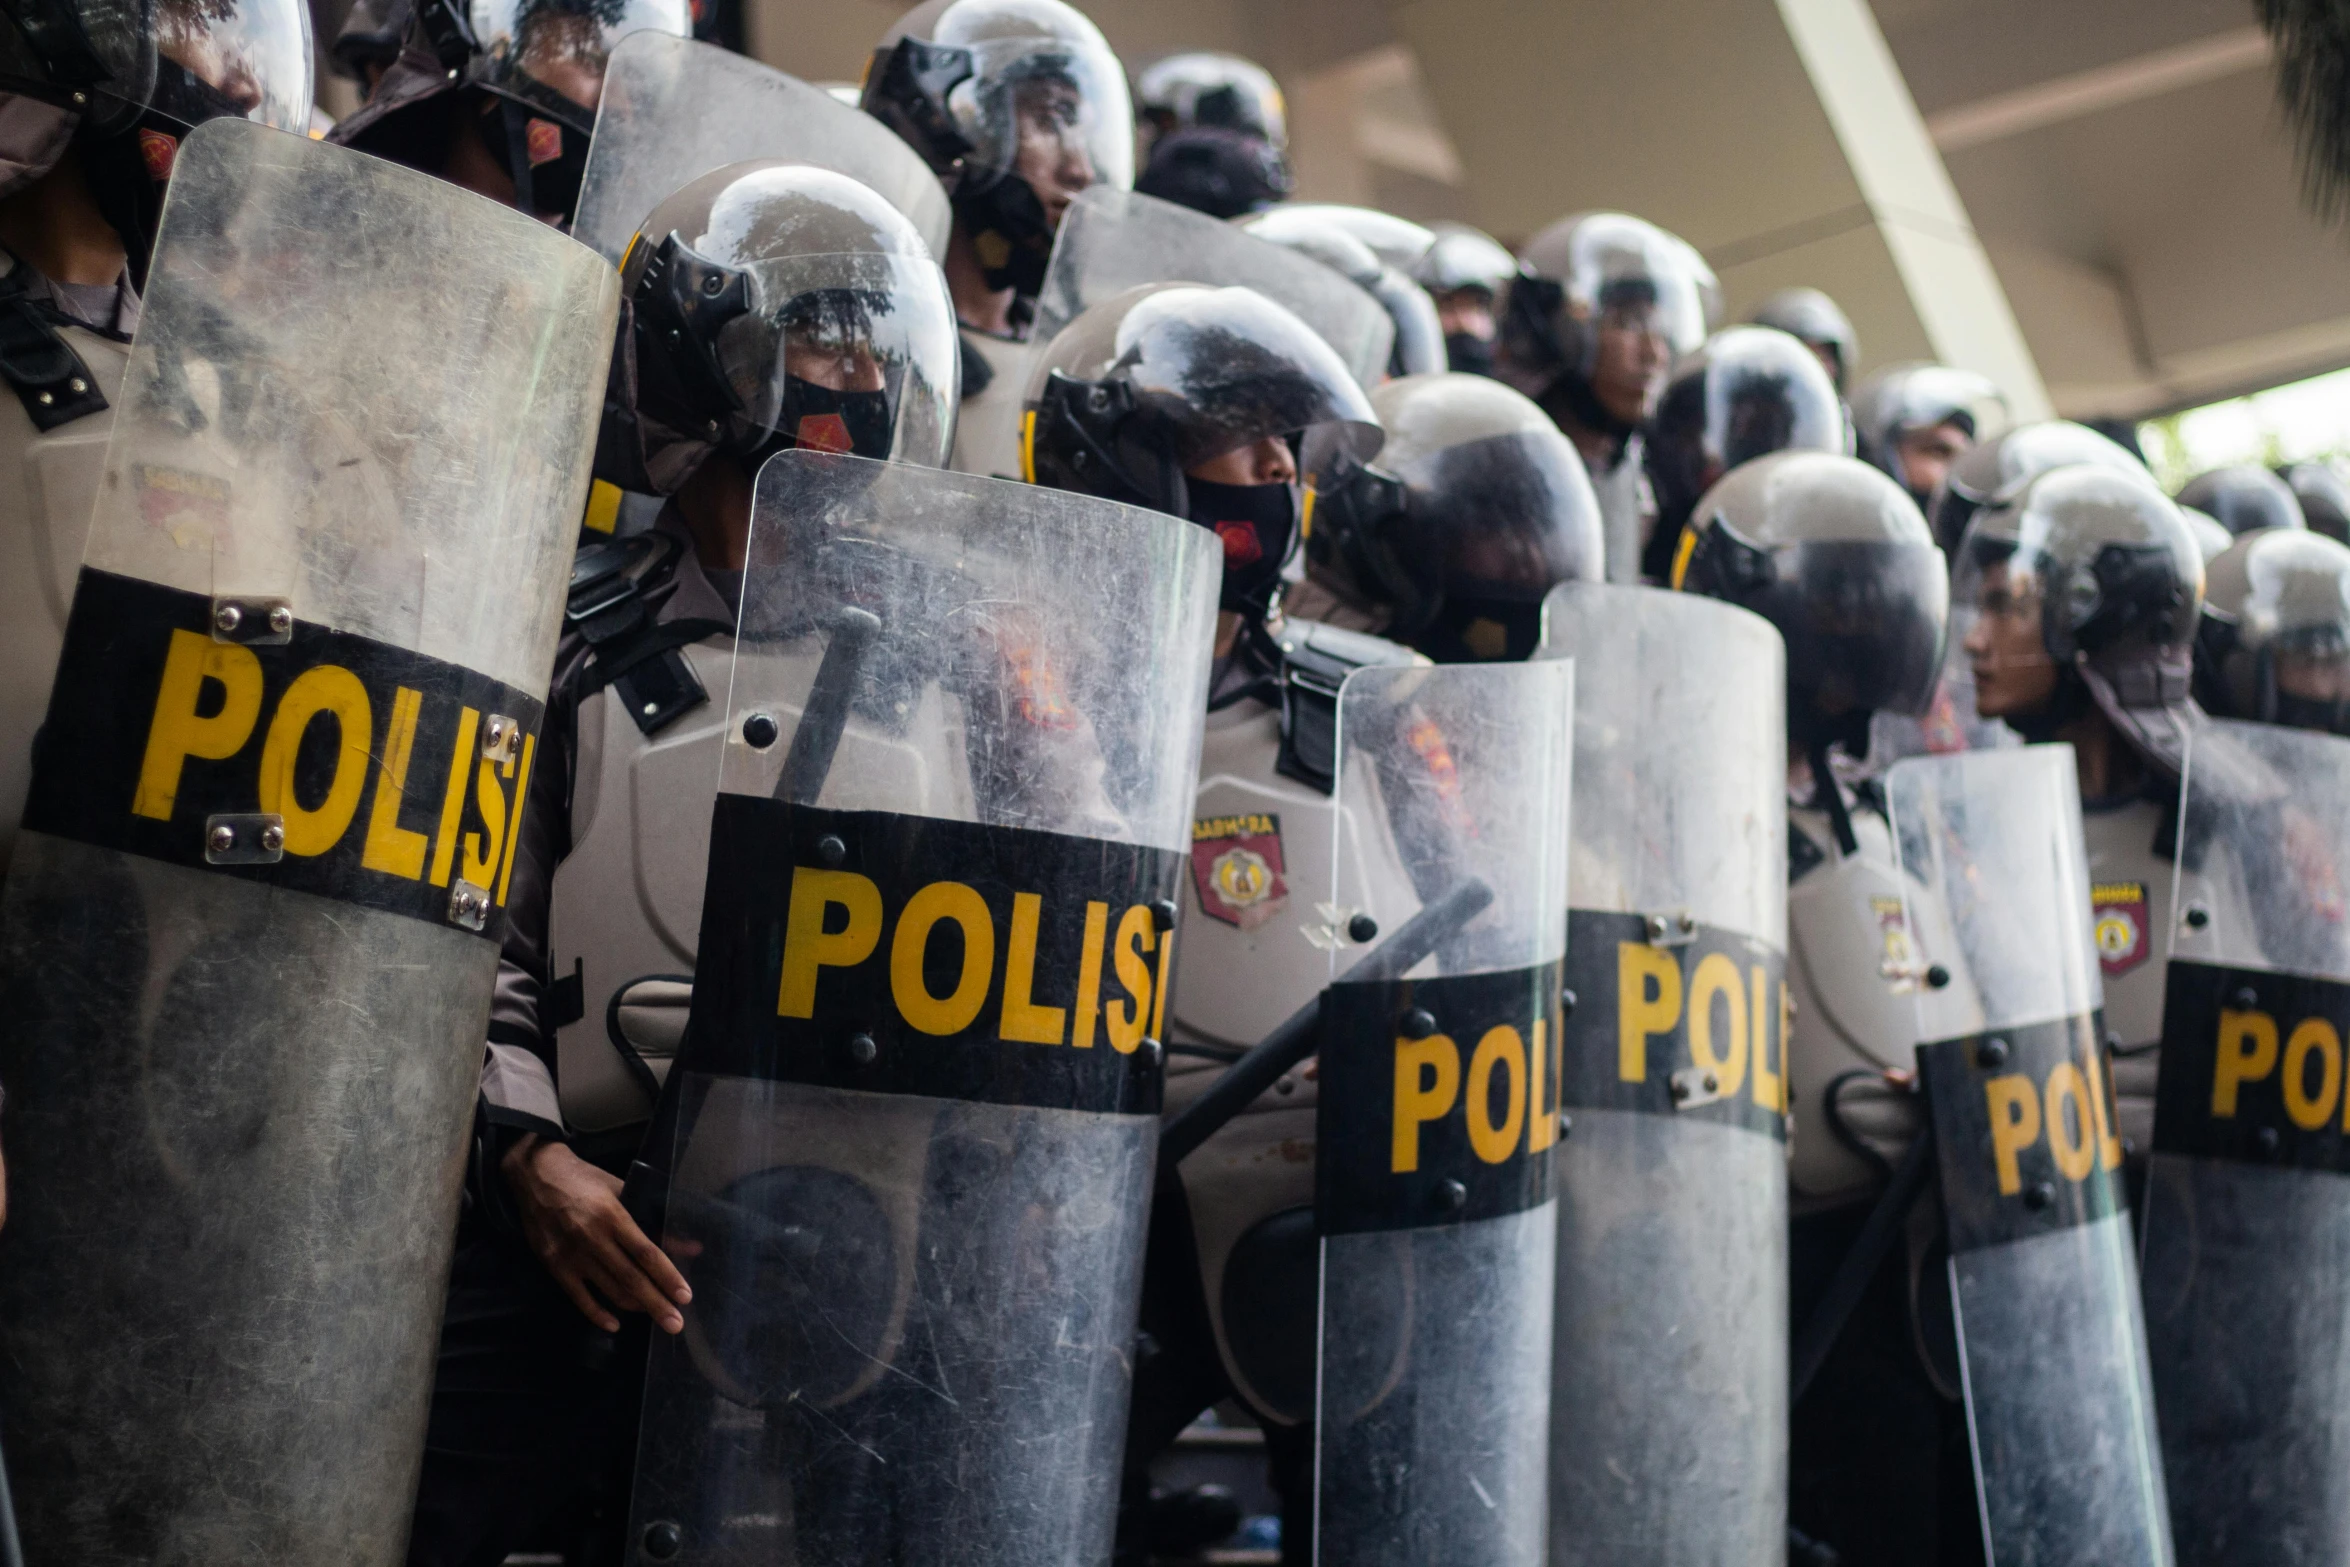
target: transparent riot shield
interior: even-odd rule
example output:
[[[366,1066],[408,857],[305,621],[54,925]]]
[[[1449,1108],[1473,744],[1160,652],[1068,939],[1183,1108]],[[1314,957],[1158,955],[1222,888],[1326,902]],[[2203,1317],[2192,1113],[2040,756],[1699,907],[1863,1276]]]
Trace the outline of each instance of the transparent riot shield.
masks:
[[[1542,1559],[1555,1219],[1552,1180],[1559,1125],[1552,1065],[1560,1021],[1574,697],[1572,663],[1366,668],[1349,675],[1339,699],[1332,925],[1368,916],[1386,931],[1474,886],[1483,905],[1402,978],[1350,978],[1369,948],[1333,942],[1334,982],[1324,997],[1319,1045],[1315,1206],[1321,1258],[1315,1560],[1336,1567],[1532,1567]],[[1372,881],[1366,863],[1400,864],[1404,879]],[[1348,852],[1347,836],[1376,840],[1371,853]]]
[[[2350,1235],[2350,1141],[2345,1135],[2341,1038],[2350,1031],[2350,922],[2344,915],[2350,841],[2350,740],[2257,723],[2214,722],[2197,728],[2187,769],[2153,1146],[2149,1162],[2141,1260],[2148,1336],[2175,1536],[2182,1559],[2304,1566],[2350,1560]]]
[[[524,216],[393,164],[238,120],[215,120],[181,146],[0,916],[0,1078],[8,1087],[9,1222],[0,1235],[0,1407],[31,1559],[186,1564],[402,1560],[520,804],[528,785],[616,312],[615,279],[593,253]]]
[[[1171,518],[1061,492],[795,449],[770,460],[758,479],[690,1022],[635,1189],[695,1293],[682,1336],[655,1343],[648,1371],[630,1544],[631,1561],[730,1564],[953,1562],[995,1567],[1096,1563],[1109,1554],[1163,1076],[1159,1031],[1205,698],[1218,569],[1213,536]]]
[[[1395,331],[1391,317],[1367,291],[1317,261],[1177,204],[1097,183],[1083,192],[1065,212],[1037,303],[1031,340],[1044,344],[1089,307],[1145,284],[1176,281],[1252,288],[1299,317],[1330,345],[1366,388],[1383,378]]]
[[[1767,621],[1718,601],[1638,587],[1564,584],[1545,601],[1542,658],[1573,658],[1579,671],[1567,989],[1573,998],[1559,1045],[1562,1127],[1550,1456],[1551,1561],[1563,1567],[1690,1567],[1779,1561],[1786,1526],[1787,1380],[1784,646]]]
[[[2165,1567],[2173,1560],[2137,1279],[2120,1176],[2122,1152],[2097,1016],[2102,1000],[2071,747],[2048,745],[1900,761],[1886,775],[1890,812],[1903,864],[1908,924],[1926,979],[1916,987],[1917,1059],[1936,1141],[1960,1362],[1986,1553],[1993,1566],[2097,1562],[2103,1567]]]
[[[698,176],[731,164],[761,158],[789,159],[844,174],[869,186],[909,218],[938,258],[944,256],[953,217],[944,190],[921,157],[876,119],[836,100],[822,89],[722,48],[648,30],[626,36],[612,52],[582,180],[574,234],[617,267],[635,230],[663,199]]]

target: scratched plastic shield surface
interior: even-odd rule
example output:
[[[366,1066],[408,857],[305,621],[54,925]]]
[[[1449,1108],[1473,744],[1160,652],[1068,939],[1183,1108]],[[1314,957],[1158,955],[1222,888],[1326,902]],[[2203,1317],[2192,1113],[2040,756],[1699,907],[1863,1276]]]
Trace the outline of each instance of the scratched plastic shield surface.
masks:
[[[0,909],[0,1076],[8,1085],[9,1216],[0,1238],[0,1408],[29,1558],[163,1564],[403,1559],[497,945],[446,917],[450,894],[425,879],[451,832],[433,829],[446,775],[472,776],[472,749],[400,750],[430,689],[376,705],[370,732],[344,735],[336,787],[306,821],[341,819],[353,877],[421,888],[412,913],[390,912],[316,878],[340,853],[291,830],[279,863],[217,870],[202,852],[208,827],[163,805],[152,855],[27,826]],[[204,124],[181,146],[74,605],[83,645],[130,656],[155,622],[97,623],[103,603],[176,601],[280,599],[294,618],[288,646],[187,637],[276,689],[288,654],[329,631],[380,662],[424,657],[483,677],[536,707],[546,688],[617,306],[611,270],[582,245],[441,181],[318,142],[234,120]],[[39,768],[99,826],[119,778],[76,739],[126,724],[134,775],[157,689],[67,684],[72,634]],[[477,835],[455,866],[494,885],[500,846]],[[380,819],[393,870],[361,866],[356,844]],[[500,834],[520,783],[485,763]],[[215,682],[200,707],[224,725],[231,685]],[[221,752],[199,747],[181,770],[182,792]],[[308,763],[294,755],[290,793],[303,794]]]
[[[1571,1130],[1560,1144],[1557,1306],[1550,1445],[1550,1559],[1561,1567],[1685,1566],[1779,1561],[1785,1530],[1787,1296],[1785,1149],[1775,1092],[1761,1092],[1759,1034],[1737,1093],[1687,1106],[1623,1080],[1616,999],[1621,947],[1723,956],[1748,971],[1773,968],[1786,949],[1783,644],[1767,621],[1716,601],[1638,587],[1569,583],[1547,599],[1542,658],[1574,658],[1578,671],[1569,984],[1579,995],[1561,1046]],[[1678,948],[1650,949],[1648,921],[1662,918]],[[1643,1063],[1649,1079],[1683,1065],[1675,1057]]]
[[[693,179],[718,168],[753,159],[780,159],[832,170],[867,184],[906,215],[937,257],[943,257],[953,217],[943,188],[919,155],[876,119],[836,100],[819,87],[713,45],[648,29],[627,35],[612,51],[582,182],[574,235],[618,267],[631,237],[660,202]]]
[[[1952,1254],[1949,1269],[1986,1554],[1995,1567],[2049,1567],[2077,1561],[2164,1567],[2173,1560],[2137,1275],[2120,1183],[2121,1157],[2094,1019],[2102,1003],[2073,753],[2064,745],[1904,759],[1885,778],[1902,863],[1908,923],[1923,962],[1945,979],[1915,989],[1920,1068],[1927,1080]]]
[[[1090,1565],[1110,1552],[1158,1119],[1154,1008],[1172,945],[1148,915],[1181,862],[1204,713],[1218,566],[1213,535],[1168,517],[1059,491],[795,450],[771,459],[758,479],[692,1019],[647,1158],[663,1236],[695,1292],[684,1333],[652,1347],[630,1538],[632,1562]],[[868,929],[864,958],[831,953],[795,1002],[777,998],[797,942]],[[911,889],[971,913],[959,939],[911,937]],[[875,887],[870,926],[821,904],[801,904],[801,889],[852,886]],[[960,1022],[922,1014],[951,1006],[967,982],[980,988]]]
[[[1323,1564],[1530,1567],[1543,1557],[1555,1210],[1551,1193],[1556,1137],[1547,1046],[1556,1037],[1559,964],[1564,945],[1575,688],[1572,663],[1371,668],[1349,675],[1338,700],[1337,831],[1380,840],[1371,858],[1399,864],[1423,909],[1473,880],[1493,897],[1402,982],[1348,978],[1367,947],[1336,947],[1320,1054],[1317,1221],[1322,1237],[1314,1559]],[[1436,1031],[1469,1142],[1420,1127],[1411,1159],[1394,1154],[1404,1118],[1392,1092],[1418,1043],[1402,1036]],[[1366,856],[1334,852],[1333,925],[1364,912],[1392,932],[1419,909],[1383,906],[1359,873]],[[1404,1020],[1417,1008],[1429,1014],[1428,1029]]]
[[[2345,847],[2350,841],[2350,739],[2270,725],[2217,720],[2197,730],[2189,765],[2171,955],[2170,995],[2141,1256],[2147,1326],[2174,1531],[2184,1561],[2256,1561],[2301,1567],[2350,1559],[2350,1308],[2340,1284],[2350,1266],[2350,1165],[2344,1162],[2339,1037],[2350,1024],[2350,920],[2344,919]],[[2232,1039],[2239,1062],[2224,1116],[2213,1111],[2220,1040]],[[2254,1026],[2228,1029],[2226,1012]]]

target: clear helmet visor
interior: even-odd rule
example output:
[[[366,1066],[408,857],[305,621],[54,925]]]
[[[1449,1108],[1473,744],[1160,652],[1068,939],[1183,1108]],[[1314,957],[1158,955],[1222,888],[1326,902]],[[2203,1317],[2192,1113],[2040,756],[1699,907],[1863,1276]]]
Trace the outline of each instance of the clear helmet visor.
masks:
[[[1022,178],[1042,196],[1057,189],[1072,195],[1096,182],[1131,189],[1134,173],[1133,111],[1122,66],[1106,46],[1057,36],[985,40],[968,46],[974,73],[948,92],[948,108],[958,131],[973,147],[967,158],[973,168]]]
[[[692,20],[688,0],[472,0],[471,23],[484,56],[474,75],[478,83],[568,114],[584,130],[599,103],[610,53],[622,38],[639,31],[656,31],[680,37],[691,36]]]
[[[298,0],[83,0],[73,8],[93,56],[86,74],[94,76],[88,120],[99,131],[117,130],[149,111],[187,128],[215,118],[243,118],[281,130],[303,131],[309,124],[314,83],[309,12]],[[47,61],[18,33],[9,38],[0,70],[66,86],[57,75],[85,74],[69,64]]]
[[[719,367],[740,407],[738,434],[756,440],[766,433],[806,448],[943,467],[951,444],[959,349],[950,299],[935,265],[916,258],[864,253],[794,257],[750,264],[752,309],[721,326],[715,341]]]

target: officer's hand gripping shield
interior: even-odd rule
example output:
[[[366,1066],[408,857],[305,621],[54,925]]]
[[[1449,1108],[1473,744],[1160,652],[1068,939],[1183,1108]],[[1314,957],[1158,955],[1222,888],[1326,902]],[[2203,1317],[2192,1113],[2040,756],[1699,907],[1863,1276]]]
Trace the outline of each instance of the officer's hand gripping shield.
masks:
[[[1574,997],[1558,1046],[1562,1104],[1573,1125],[1559,1145],[1559,1225],[1550,1465],[1551,1562],[1579,1567],[1776,1561],[1784,1545],[1787,1448],[1785,683],[1783,642],[1767,620],[1714,600],[1635,587],[1566,583],[1545,601],[1542,659],[1572,657],[1577,667],[1575,798],[1566,988]]]
[[[2350,920],[2345,917],[2345,846],[2350,846],[2350,740],[2266,724],[2213,721],[2194,731],[2187,770],[2142,1253],[2145,1312],[2174,1529],[2184,1561],[2245,1560],[2295,1567],[2350,1559],[2350,1314],[2341,1283],[2350,1262],[2350,1141],[2345,1132],[2341,1039],[2350,1031]]]
[[[752,159],[783,158],[840,173],[867,185],[907,216],[937,257],[944,256],[953,216],[944,190],[921,156],[877,119],[836,101],[822,89],[722,48],[648,29],[627,35],[612,51],[582,180],[574,235],[617,267],[631,238],[663,199],[703,173]]]
[[[683,1334],[652,1348],[629,1549],[635,1562],[1078,1564],[1109,1553],[1163,1075],[1158,1035],[1203,717],[1217,578],[1214,536],[1170,518],[1067,493],[796,450],[770,460],[757,483],[691,1019],[648,1152],[660,1237],[695,1291]]]
[[[1339,697],[1332,931],[1367,913],[1385,931],[1474,881],[1492,900],[1402,978],[1349,978],[1367,949],[1332,940],[1334,982],[1324,997],[1320,1039],[1316,1211],[1321,1257],[1315,1561],[1345,1567],[1390,1563],[1533,1564],[1542,1559],[1555,1214],[1552,1179],[1560,1127],[1556,1099],[1574,701],[1573,664],[1363,668],[1348,677]],[[1365,866],[1400,863],[1409,882],[1367,878]]]
[[[31,1555],[122,1562],[399,1561],[407,1533],[514,840],[528,786],[616,306],[612,271],[581,245],[442,181],[298,136],[226,119],[199,127],[180,150],[0,920],[10,995],[0,1025],[13,1199],[0,1249],[0,1400]]]
[[[1907,920],[1924,971],[1915,986],[1919,1072],[1933,1125],[1950,1254],[1948,1267],[1986,1553],[1991,1564],[2093,1562],[2121,1567],[2165,1567],[2174,1559],[2155,1432],[2145,1333],[2121,1179],[2122,1152],[2098,1021],[2102,1001],[2072,749],[2054,745],[1903,760],[1887,773],[1890,812],[1902,862]]]

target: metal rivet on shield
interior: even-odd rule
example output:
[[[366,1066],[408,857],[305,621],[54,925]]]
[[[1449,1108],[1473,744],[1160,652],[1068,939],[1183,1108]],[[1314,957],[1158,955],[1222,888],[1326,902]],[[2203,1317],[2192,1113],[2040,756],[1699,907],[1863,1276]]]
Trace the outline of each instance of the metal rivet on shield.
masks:
[[[1436,1190],[1436,1202],[1442,1210],[1450,1212],[1458,1211],[1465,1206],[1468,1195],[1465,1185],[1457,1179],[1447,1179],[1439,1184]]]
[[[2247,985],[2236,989],[2232,994],[2230,1004],[2236,1011],[2250,1011],[2258,1006],[2257,992]]]
[[[448,903],[447,914],[449,921],[468,929],[479,931],[486,925],[489,902],[486,890],[461,879],[453,885]]]
[[[2270,1126],[2263,1126],[2256,1131],[2254,1140],[2263,1157],[2274,1157],[2278,1151],[2281,1140],[2277,1128]]]
[[[1676,921],[1679,931],[1684,934],[1694,933],[1697,923],[1692,914],[1685,911],[1679,914]]]
[[[2211,915],[2208,910],[2200,904],[2192,904],[2185,910],[2184,921],[2190,929],[2201,930],[2209,924]]]
[[[1138,1051],[1139,1058],[1146,1069],[1156,1069],[1162,1065],[1164,1060],[1164,1047],[1157,1039],[1146,1036],[1139,1042]]]
[[[871,1065],[877,1057],[878,1049],[876,1042],[870,1034],[860,1033],[853,1036],[849,1042],[850,1054],[859,1065]]]
[[[846,859],[846,844],[838,835],[826,834],[816,842],[815,851],[820,861],[827,867],[838,867]]]
[[[1377,937],[1379,927],[1375,919],[1366,913],[1356,913],[1348,920],[1347,933],[1351,941],[1359,944],[1368,943]]]
[[[1578,1003],[1578,996],[1572,988],[1562,988],[1560,995],[1560,1001],[1562,1017],[1572,1017]]]
[[[280,604],[271,608],[268,615],[268,624],[272,633],[279,636],[289,636],[293,628],[294,617],[290,607]]]
[[[670,1561],[678,1555],[683,1543],[682,1531],[676,1523],[664,1520],[651,1523],[641,1535],[641,1545],[646,1556],[653,1561]]]
[[[224,603],[216,606],[213,616],[214,629],[223,636],[235,632],[242,623],[243,613],[240,607],[232,603]]]
[[[1154,927],[1161,932],[1170,931],[1175,927],[1178,911],[1174,902],[1169,899],[1160,899],[1151,903],[1149,907]]]
[[[2045,1210],[2053,1204],[2056,1194],[2052,1183],[2040,1181],[2027,1188],[2024,1194],[2024,1199],[2028,1207],[2036,1211]]]
[[[236,843],[236,833],[232,827],[224,824],[214,826],[209,832],[207,840],[208,847],[214,855],[224,855],[234,850]]]
[[[1951,980],[1951,973],[1944,965],[1936,964],[1928,968],[1925,976],[1927,984],[1930,988],[1938,990],[1947,987]]]
[[[1977,1064],[1986,1069],[1995,1069],[2005,1064],[2009,1055],[2009,1045],[2003,1038],[1993,1037],[1983,1041],[1976,1051]]]
[[[53,393],[45,390],[37,393],[37,401],[44,406],[52,406],[55,400]]]
[[[747,744],[757,749],[765,749],[773,745],[779,737],[779,725],[771,715],[756,711],[745,718],[742,728],[743,738]]]
[[[266,853],[277,854],[282,852],[284,844],[284,831],[282,826],[273,823],[263,827],[259,839],[261,847]]]
[[[1400,1023],[1400,1030],[1405,1037],[1411,1039],[1425,1039],[1436,1031],[1436,1021],[1430,1012],[1422,1008],[1414,1008],[1405,1014]]]
[[[89,389],[89,384],[82,378],[76,377],[69,380],[69,390],[76,395],[85,394]]]
[[[1665,915],[1651,915],[1647,921],[1649,933],[1652,939],[1660,939],[1669,933],[1670,923]]]

